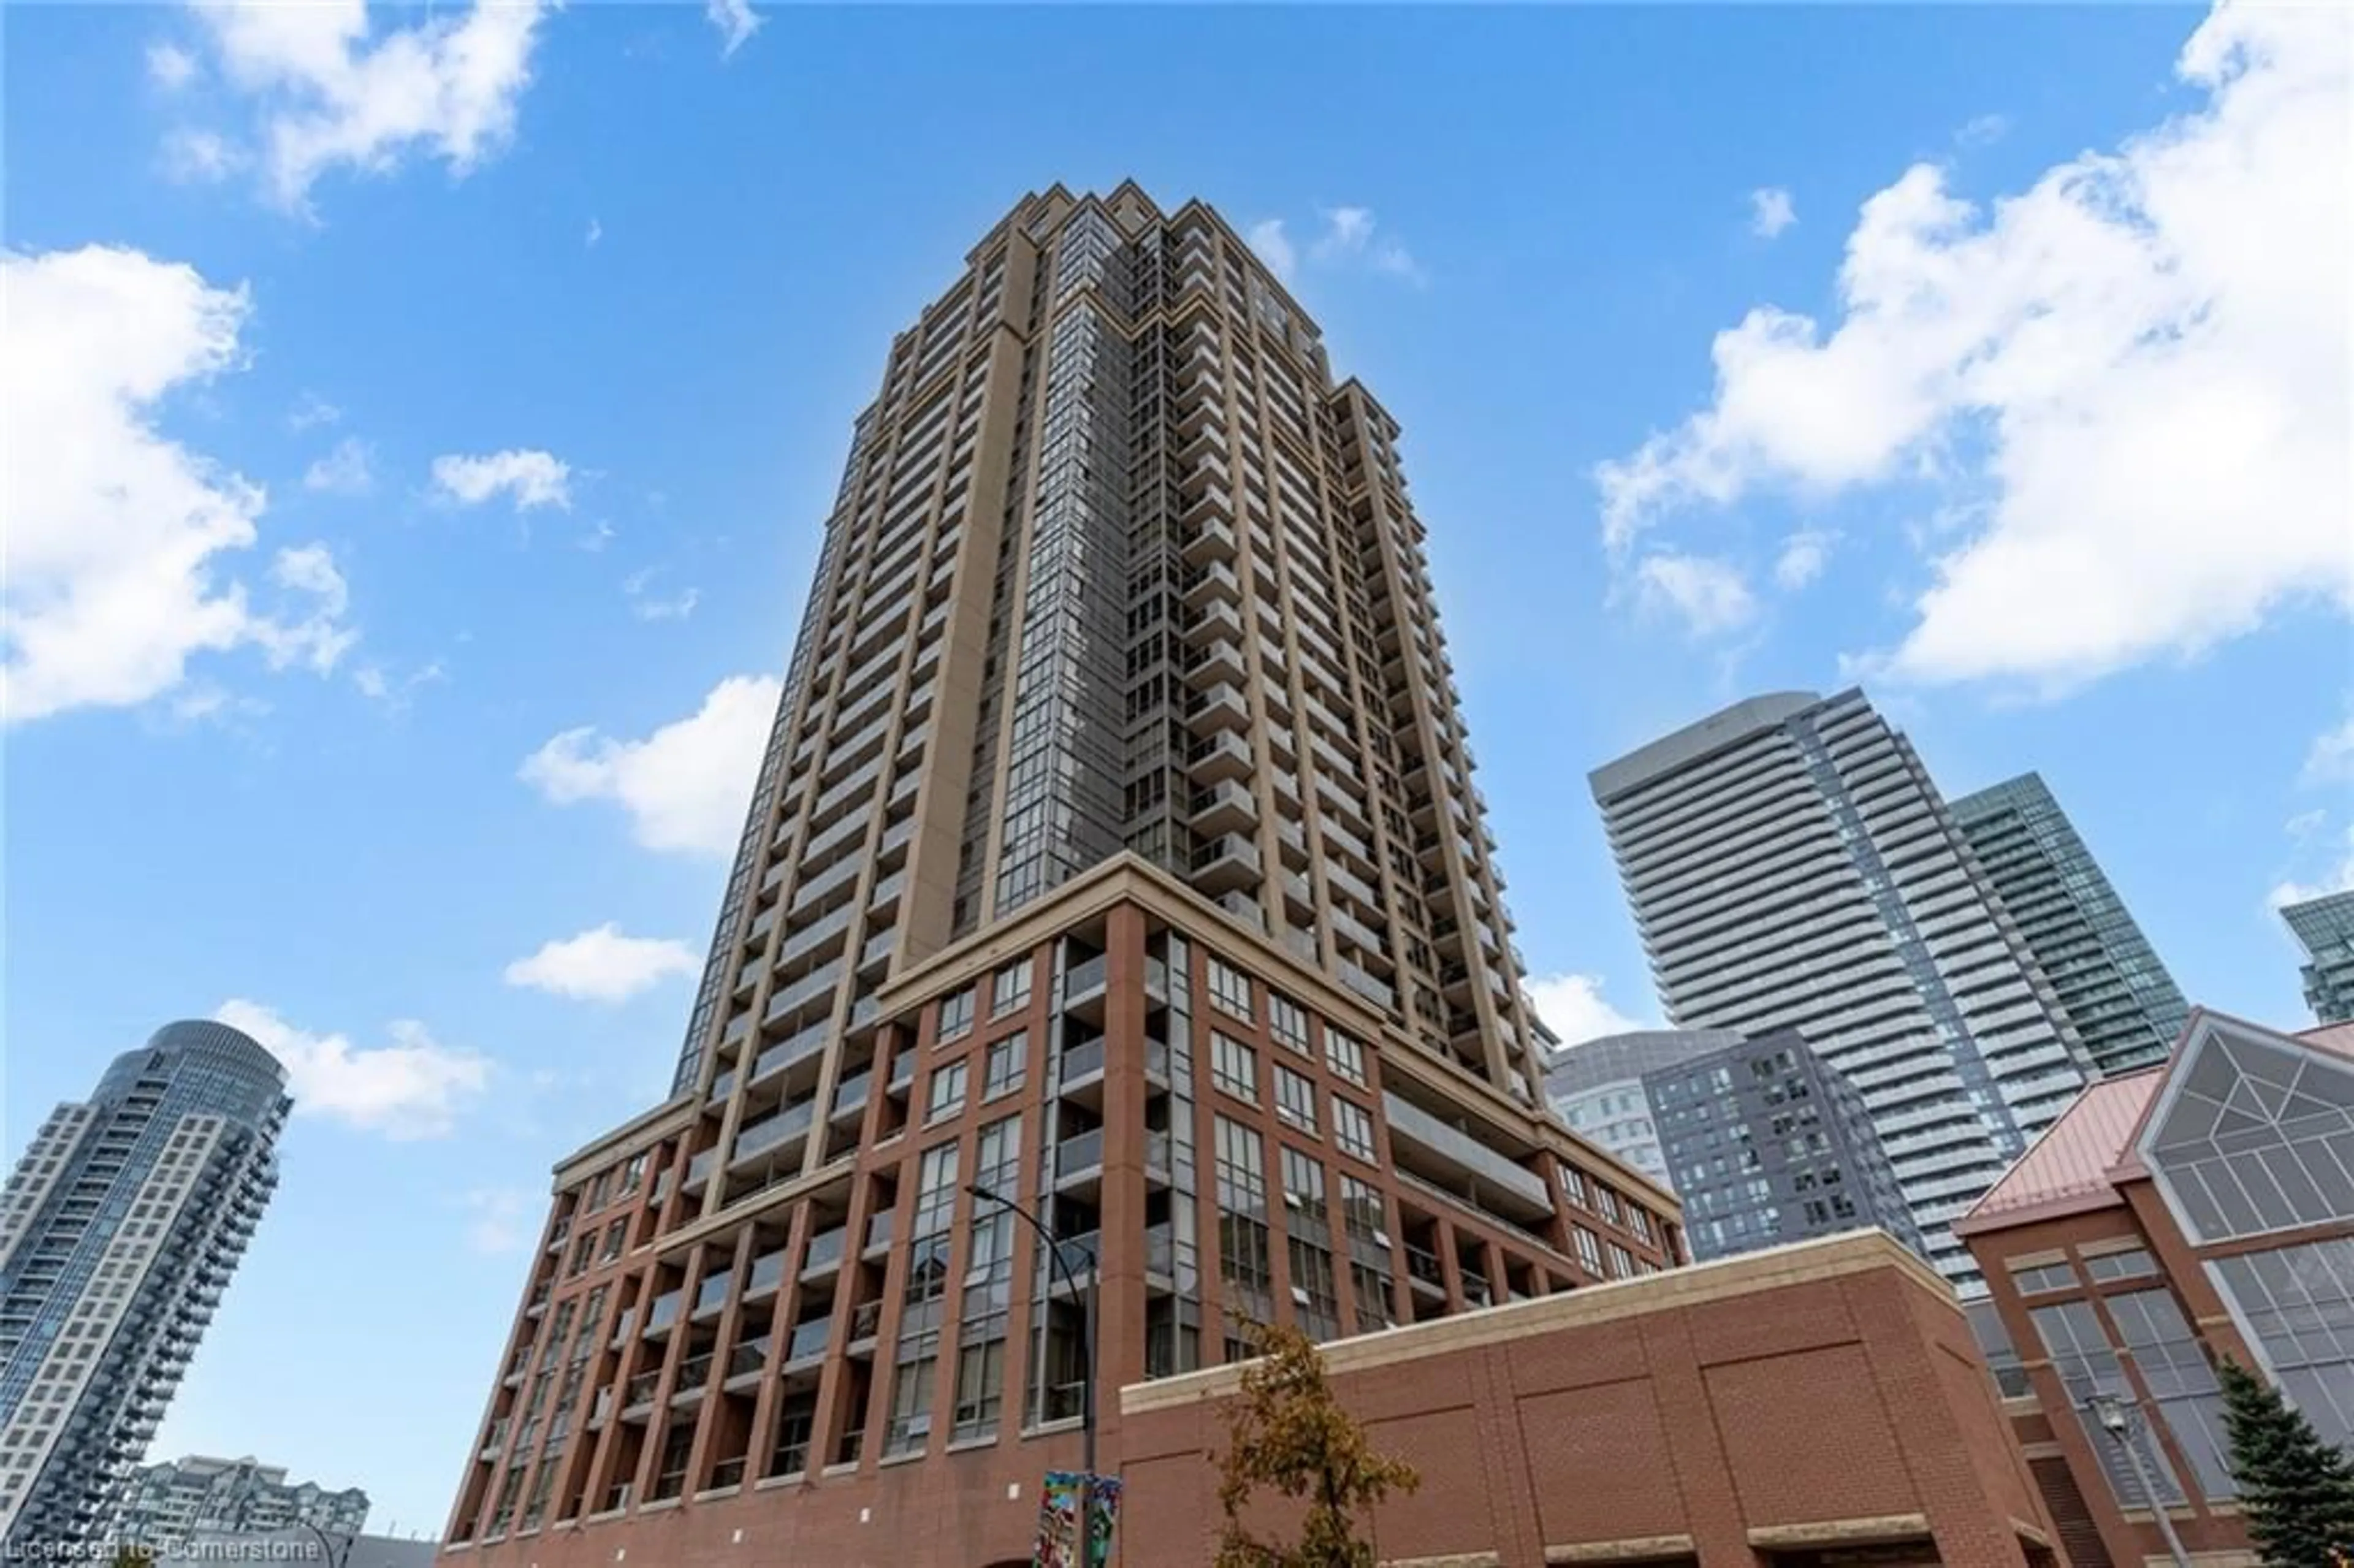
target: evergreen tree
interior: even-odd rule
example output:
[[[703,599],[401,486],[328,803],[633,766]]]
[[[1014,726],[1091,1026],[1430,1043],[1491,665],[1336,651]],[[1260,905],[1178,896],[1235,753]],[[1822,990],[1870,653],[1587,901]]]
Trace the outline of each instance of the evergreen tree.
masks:
[[[2231,1449],[2231,1463],[2251,1538],[2267,1568],[2338,1568],[2354,1562],[2354,1461],[2344,1448],[2324,1442],[2304,1414],[2290,1407],[2267,1381],[2226,1360],[2219,1369]]]
[[[1420,1480],[1412,1467],[1373,1452],[1363,1429],[1338,1403],[1328,1383],[1321,1358],[1312,1342],[1296,1330],[1253,1324],[1249,1331],[1257,1359],[1244,1372],[1241,1393],[1227,1414],[1230,1445],[1222,1458],[1219,1497],[1225,1519],[1215,1568],[1373,1568],[1373,1549],[1355,1535],[1354,1515],[1394,1490],[1414,1491]],[[1263,1486],[1308,1503],[1299,1539],[1289,1544],[1257,1539],[1243,1526],[1241,1516],[1255,1490]]]

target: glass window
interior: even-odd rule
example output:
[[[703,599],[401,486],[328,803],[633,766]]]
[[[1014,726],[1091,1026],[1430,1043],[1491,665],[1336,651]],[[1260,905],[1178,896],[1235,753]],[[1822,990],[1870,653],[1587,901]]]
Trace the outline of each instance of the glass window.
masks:
[[[926,1121],[934,1121],[953,1114],[961,1109],[967,1093],[969,1065],[967,1060],[960,1060],[936,1068],[930,1075]]]
[[[1650,1215],[1647,1210],[1638,1205],[1629,1202],[1626,1211],[1629,1230],[1646,1243],[1655,1242],[1655,1235]]]
[[[1214,1030],[1212,1034],[1213,1059],[1212,1076],[1215,1086],[1236,1098],[1257,1104],[1256,1053],[1251,1047]]]
[[[1362,1043],[1352,1037],[1333,1029],[1328,1024],[1325,1029],[1326,1056],[1331,1069],[1338,1076],[1359,1086],[1368,1086],[1365,1075],[1364,1048]]]
[[[992,983],[992,1017],[1001,1016],[1026,1005],[1031,994],[1034,965],[1026,959],[996,971]]]
[[[1026,1054],[1026,1033],[1017,1033],[992,1043],[986,1050],[984,1072],[984,1099],[990,1099],[1019,1088],[1023,1081]]]
[[[2032,1393],[2029,1376],[2002,1324],[1994,1301],[1981,1298],[1965,1304],[1964,1310],[1986,1364],[2003,1398],[2023,1397]]]
[[[2193,1467],[2205,1497],[2224,1499],[2237,1494],[2228,1465],[2229,1449],[2219,1387],[2207,1356],[2169,1291],[2161,1287],[2107,1296],[2104,1303],[2158,1409]]]
[[[2074,1289],[2078,1284],[2076,1277],[2068,1264],[2062,1262],[2023,1266],[2012,1266],[2009,1270],[2015,1288],[2022,1295],[2044,1294]]]
[[[1633,1277],[1634,1273],[1632,1257],[1626,1248],[1613,1241],[1606,1245],[1609,1273],[1612,1277],[1621,1279]]]
[[[1564,1195],[1572,1204],[1580,1208],[1591,1208],[1588,1183],[1584,1174],[1579,1169],[1564,1162],[1558,1168],[1559,1183]]]
[[[974,1020],[975,999],[973,990],[969,987],[943,1000],[939,1006],[939,1018],[938,1039],[943,1042],[960,1037],[970,1030]]]
[[[1341,1150],[1370,1162],[1377,1160],[1371,1114],[1363,1108],[1336,1095],[1331,1099],[1331,1111],[1335,1132],[1335,1142]]]
[[[2168,1092],[2174,1099],[2151,1138],[2147,1153],[2193,1242],[2211,1242],[2325,1222],[2354,1213],[2354,1067],[2243,1035],[2211,1020],[2186,1070],[2178,1068]]]
[[[2157,1275],[2158,1271],[2154,1261],[2147,1252],[2139,1248],[2084,1258],[2084,1268],[2095,1282],[2109,1282]]]
[[[2136,1395],[2090,1302],[2079,1300],[2032,1308],[2031,1317],[2086,1440],[2097,1457],[2113,1493],[2126,1508],[2150,1506],[2119,1446],[2120,1439],[2086,1417],[2085,1404],[2095,1393],[2111,1395],[2130,1404]],[[2136,1443],[2143,1469],[2167,1504],[2183,1500],[2171,1473],[2144,1424],[2131,1427],[2125,1440]]]
[[[2284,1391],[2311,1420],[2325,1440],[2354,1448],[2354,1237],[2340,1237],[2211,1261],[2205,1266],[2258,1346]]]
[[[1624,1224],[1617,1195],[1612,1188],[1596,1183],[1595,1191],[1599,1213],[1606,1222],[1613,1224]]]
[[[1310,1050],[1306,1013],[1294,1001],[1270,990],[1268,1002],[1269,1033],[1278,1044],[1302,1054],[1309,1054]]]
[[[1293,1071],[1278,1062],[1274,1067],[1277,1111],[1281,1119],[1313,1135],[1318,1129],[1315,1085],[1311,1079]]]
[[[1599,1239],[1595,1233],[1582,1225],[1572,1226],[1577,1257],[1589,1272],[1599,1277],[1603,1268]]]
[[[1214,955],[1209,955],[1206,959],[1211,997],[1214,1006],[1235,1016],[1247,1021],[1255,1018],[1252,981],[1249,976],[1227,964]]]

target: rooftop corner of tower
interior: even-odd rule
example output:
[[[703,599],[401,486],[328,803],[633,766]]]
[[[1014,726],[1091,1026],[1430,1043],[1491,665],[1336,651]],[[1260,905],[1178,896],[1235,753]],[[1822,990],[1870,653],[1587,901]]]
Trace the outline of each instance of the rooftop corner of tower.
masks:
[[[1762,694],[1741,700],[1588,772],[1589,788],[1597,802],[1606,805],[1624,794],[1765,730],[1777,726],[1797,715],[1821,705],[1825,699],[1817,692],[1794,690]]]

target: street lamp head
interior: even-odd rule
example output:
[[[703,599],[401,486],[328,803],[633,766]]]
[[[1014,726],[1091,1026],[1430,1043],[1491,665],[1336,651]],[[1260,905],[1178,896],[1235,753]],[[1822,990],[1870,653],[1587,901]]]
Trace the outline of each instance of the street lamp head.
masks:
[[[2115,1394],[2095,1393],[2089,1397],[2087,1402],[2095,1419],[2103,1428],[2113,1436],[2122,1437],[2127,1431],[2129,1418],[2126,1411]]]

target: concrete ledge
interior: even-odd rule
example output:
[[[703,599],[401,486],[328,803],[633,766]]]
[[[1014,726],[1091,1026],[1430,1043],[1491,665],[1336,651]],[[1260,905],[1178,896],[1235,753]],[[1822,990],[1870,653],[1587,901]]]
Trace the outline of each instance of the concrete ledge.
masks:
[[[2051,1539],[2041,1528],[2029,1521],[2013,1517],[2009,1520],[2015,1534],[2032,1544],[2047,1549],[2052,1547]]]
[[[1542,1336],[1563,1330],[1861,1273],[1891,1270],[1944,1306],[1959,1311],[1950,1287],[1914,1254],[1882,1231],[1858,1231],[1763,1250],[1712,1262],[1520,1301],[1328,1342],[1320,1347],[1327,1372],[1337,1376],[1424,1357]],[[1233,1395],[1239,1391],[1243,1363],[1232,1363],[1121,1388],[1119,1405],[1125,1415]]]
[[[1501,1568],[1501,1560],[1494,1551],[1482,1551],[1472,1552],[1397,1559],[1383,1559],[1377,1568]]]
[[[1761,1548],[1781,1549],[1894,1541],[1930,1536],[1930,1526],[1925,1515],[1919,1513],[1899,1514],[1815,1521],[1803,1524],[1752,1527],[1745,1534],[1751,1545]]]
[[[1588,1542],[1549,1544],[1544,1548],[1543,1562],[1548,1564],[1608,1563],[1694,1554],[1696,1550],[1692,1536],[1686,1533]]]

